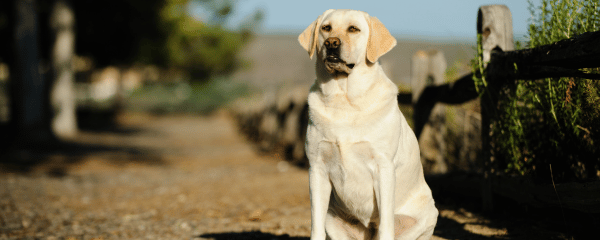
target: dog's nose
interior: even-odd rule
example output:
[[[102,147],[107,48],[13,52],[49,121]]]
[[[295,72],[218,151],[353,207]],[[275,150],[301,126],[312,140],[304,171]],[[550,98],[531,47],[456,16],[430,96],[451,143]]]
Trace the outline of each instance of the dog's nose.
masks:
[[[331,49],[335,49],[339,47],[341,43],[340,39],[336,37],[331,37],[326,39],[324,45],[325,43],[326,48]]]

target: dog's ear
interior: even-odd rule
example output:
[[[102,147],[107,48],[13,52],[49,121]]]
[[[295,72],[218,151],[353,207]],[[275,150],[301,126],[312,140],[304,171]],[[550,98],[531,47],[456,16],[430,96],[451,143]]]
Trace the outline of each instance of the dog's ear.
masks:
[[[303,48],[308,52],[310,58],[311,60],[316,50],[316,46],[318,41],[318,31],[322,21],[323,17],[334,9],[330,9],[326,11],[321,15],[314,21],[299,35],[298,40]]]
[[[382,24],[380,20],[375,17],[371,16],[369,20],[369,37],[367,47],[367,58],[371,63],[375,63],[378,59],[380,57],[391,50],[397,43],[396,39],[391,35],[386,27]]]

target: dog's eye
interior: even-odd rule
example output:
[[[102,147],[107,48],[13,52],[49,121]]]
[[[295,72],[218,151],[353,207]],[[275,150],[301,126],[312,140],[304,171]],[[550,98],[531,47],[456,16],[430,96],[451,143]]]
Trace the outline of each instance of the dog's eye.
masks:
[[[329,25],[324,25],[326,26],[322,26],[322,30],[326,32],[329,32],[331,30],[331,26]]]
[[[355,32],[359,32],[361,30],[359,29],[354,26],[350,26],[348,29],[348,32],[353,32],[351,33]]]

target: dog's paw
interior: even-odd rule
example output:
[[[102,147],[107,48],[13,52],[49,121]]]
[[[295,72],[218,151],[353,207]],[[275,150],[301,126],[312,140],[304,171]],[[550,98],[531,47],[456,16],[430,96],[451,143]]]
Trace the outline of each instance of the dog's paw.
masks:
[[[395,216],[395,235],[396,237],[401,235],[416,224],[417,220],[414,218],[409,216],[398,214],[396,215]]]

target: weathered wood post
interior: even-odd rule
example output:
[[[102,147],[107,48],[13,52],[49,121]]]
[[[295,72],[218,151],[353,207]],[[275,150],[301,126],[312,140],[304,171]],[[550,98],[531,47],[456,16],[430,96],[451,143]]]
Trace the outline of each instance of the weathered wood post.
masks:
[[[447,65],[443,52],[436,50],[431,50],[427,51],[418,51],[412,56],[411,82],[412,100],[414,108],[413,118],[414,122],[414,130],[419,142],[423,161],[428,169],[432,173],[445,173],[448,169],[445,161],[446,145],[444,139],[446,133],[445,116],[445,107],[439,104],[435,105],[435,100],[422,97],[425,88],[444,84],[445,72]]]
[[[481,37],[478,36],[478,46],[481,46],[483,63],[484,67],[486,67],[491,58],[492,51],[510,51],[514,50],[514,46],[512,24],[512,18],[510,10],[504,5],[486,5],[479,8],[477,20],[477,32]],[[481,97],[482,125],[482,149],[484,165],[484,181],[482,185],[482,206],[484,211],[489,212],[493,211],[493,202],[492,183],[494,171],[493,165],[495,160],[492,153],[490,133],[491,133],[491,118],[495,113],[497,105],[497,96],[501,79],[496,79],[493,75],[484,76],[487,83],[485,94]]]
[[[67,1],[63,0],[57,0],[54,4],[50,18],[50,26],[54,33],[55,38],[51,58],[53,82],[50,96],[53,113],[52,126],[53,131],[58,137],[65,138],[71,138],[75,136],[77,132],[76,110],[76,106],[74,84],[74,71],[72,66],[72,62],[75,48],[75,35],[74,30],[75,16],[71,7]]]

